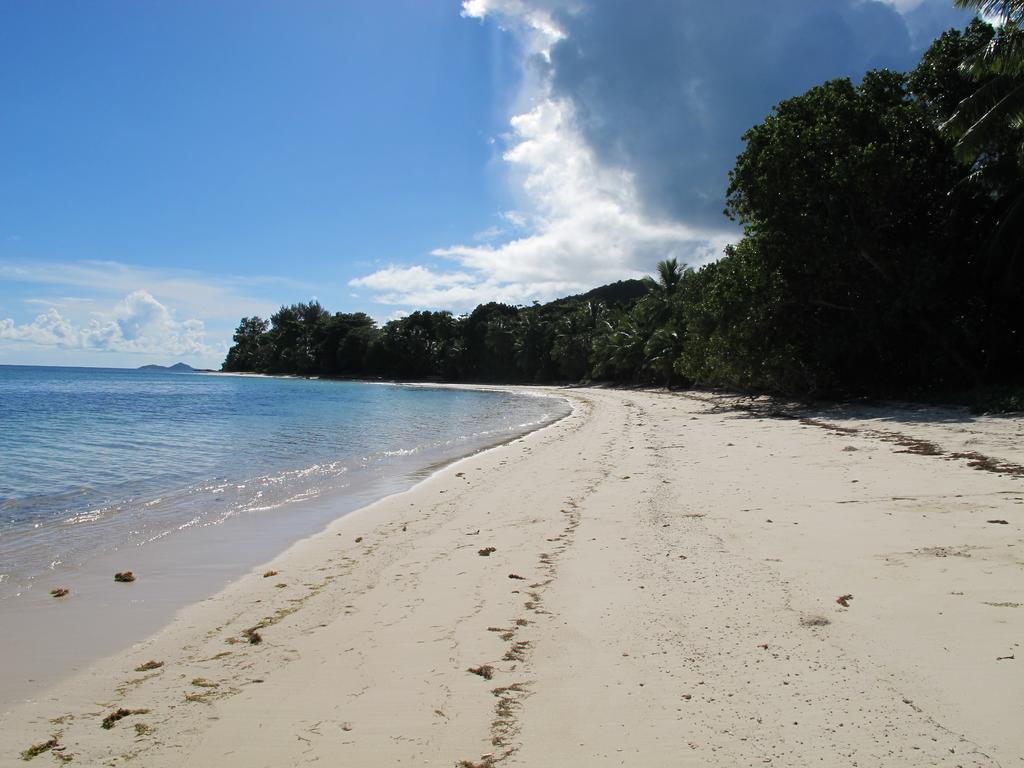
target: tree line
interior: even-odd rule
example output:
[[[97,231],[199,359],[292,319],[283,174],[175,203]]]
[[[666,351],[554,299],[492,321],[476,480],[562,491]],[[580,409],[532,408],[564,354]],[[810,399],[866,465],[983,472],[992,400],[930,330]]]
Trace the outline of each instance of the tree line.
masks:
[[[725,213],[742,226],[743,236],[716,262],[691,270],[669,258],[658,265],[657,278],[619,283],[577,296],[522,308],[490,302],[463,316],[424,310],[379,326],[365,314],[330,313],[316,302],[283,307],[269,319],[243,318],[223,370],[310,375],[505,382],[599,381],[712,386],[804,396],[908,396],[1020,383],[1024,369],[1024,81],[1021,1],[957,0],[961,4],[990,6],[1005,17],[1000,28],[975,19],[964,31],[950,30],[934,41],[912,73],[871,70],[857,84],[845,78],[826,82],[777,105],[764,121],[743,134],[745,146],[729,176]]]

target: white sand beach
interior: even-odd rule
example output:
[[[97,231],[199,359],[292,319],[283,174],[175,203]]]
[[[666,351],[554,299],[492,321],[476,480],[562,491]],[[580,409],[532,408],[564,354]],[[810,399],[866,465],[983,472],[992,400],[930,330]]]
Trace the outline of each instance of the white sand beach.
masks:
[[[22,752],[39,745],[33,764],[173,766],[666,766],[1024,766],[1024,420],[937,409],[838,408],[794,418],[733,398],[697,393],[575,389],[560,391],[575,405],[572,415],[545,429],[447,466],[414,488],[341,518],[208,600],[188,607],[156,635],[7,711],[0,720],[0,765],[23,765]]]

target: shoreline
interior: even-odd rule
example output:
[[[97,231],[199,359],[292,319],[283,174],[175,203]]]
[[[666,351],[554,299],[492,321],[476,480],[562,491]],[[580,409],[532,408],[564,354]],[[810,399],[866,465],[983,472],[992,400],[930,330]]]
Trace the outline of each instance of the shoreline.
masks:
[[[103,660],[0,719],[0,764],[18,765],[20,752],[50,739],[78,764],[280,766],[328,758],[363,765],[747,765],[882,765],[1023,766],[1024,739],[1016,725],[1024,698],[1020,664],[1024,631],[1024,479],[952,457],[964,446],[1008,463],[1024,429],[1021,420],[879,410],[852,414],[821,413],[812,423],[736,411],[723,401],[645,391],[574,389],[560,393],[576,403],[571,414],[552,425],[441,468],[415,486],[336,520],[323,532],[298,542],[264,566],[214,596],[184,609],[160,632],[117,656]],[[881,429],[947,449],[936,456],[874,434]],[[101,719],[121,708],[136,711],[108,730]],[[144,673],[133,671],[151,659],[164,665]]]
[[[449,446],[450,456],[438,448],[416,462],[402,462],[376,475],[357,478],[359,483],[280,509],[257,511],[175,537],[95,553],[87,561],[64,567],[57,576],[35,576],[19,594],[8,595],[0,604],[0,644],[7,649],[0,670],[0,714],[46,694],[50,688],[114,654],[121,653],[169,625],[183,609],[217,595],[250,572],[306,538],[319,535],[338,519],[394,495],[411,489],[444,467],[557,422],[561,417],[555,411],[544,420],[482,436],[479,441]],[[567,402],[554,388],[542,394],[515,387],[459,387],[481,391],[494,390]],[[125,570],[134,571],[138,581],[129,585],[112,584],[112,573]],[[71,587],[72,596],[54,601],[48,590],[60,586]]]

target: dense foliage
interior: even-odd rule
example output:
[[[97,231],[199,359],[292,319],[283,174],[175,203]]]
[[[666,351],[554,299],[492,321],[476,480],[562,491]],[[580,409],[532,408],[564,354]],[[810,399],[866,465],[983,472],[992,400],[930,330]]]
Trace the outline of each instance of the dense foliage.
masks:
[[[379,327],[365,314],[328,313],[317,303],[283,307],[268,320],[244,318],[224,370],[423,379],[519,382],[599,380],[669,384],[689,383],[801,395],[912,395],[990,385],[1020,384],[1024,370],[1024,272],[1021,265],[1022,231],[1015,223],[1024,209],[1024,125],[1018,102],[1024,90],[1018,3],[1009,2],[1007,23],[998,30],[980,21],[936,39],[912,74],[872,70],[857,84],[844,79],[827,82],[776,106],[767,119],[744,134],[745,147],[729,177],[726,213],[743,226],[743,237],[716,262],[692,271],[669,259],[659,264],[657,280],[628,281],[544,305],[517,307],[489,302],[463,317],[423,310]]]

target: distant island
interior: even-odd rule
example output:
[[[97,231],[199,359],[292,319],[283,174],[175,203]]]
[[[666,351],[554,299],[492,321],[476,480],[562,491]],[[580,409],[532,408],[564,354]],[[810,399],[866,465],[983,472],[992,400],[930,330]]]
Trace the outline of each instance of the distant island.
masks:
[[[144,371],[165,371],[183,373],[188,373],[195,372],[198,370],[183,362],[179,362],[170,366],[165,366],[153,364],[140,366],[137,370]]]

